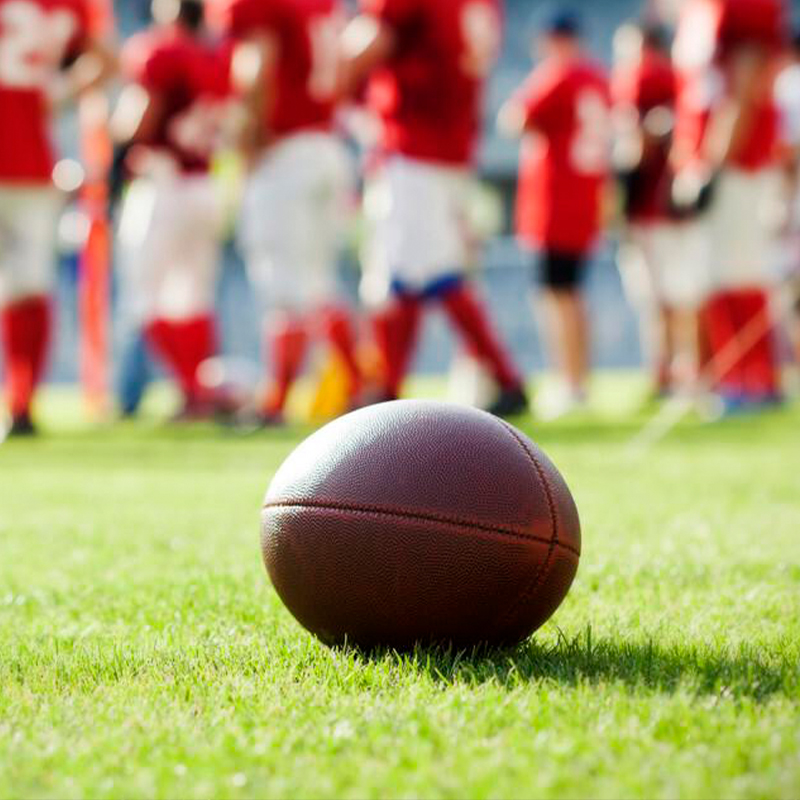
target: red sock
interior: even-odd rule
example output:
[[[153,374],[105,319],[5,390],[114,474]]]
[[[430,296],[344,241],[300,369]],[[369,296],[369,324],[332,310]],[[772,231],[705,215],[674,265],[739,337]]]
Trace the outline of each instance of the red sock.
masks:
[[[50,305],[47,297],[34,297],[6,306],[0,315],[0,324],[6,372],[6,380],[10,411],[13,416],[19,416],[29,412],[35,390],[43,375],[50,332]]]
[[[399,396],[409,365],[416,340],[421,314],[421,300],[415,296],[407,295],[393,300],[390,305],[372,319],[376,341],[381,352],[384,368],[384,392],[389,397]]]
[[[274,387],[264,409],[267,414],[277,414],[283,411],[290,390],[302,367],[309,341],[306,324],[300,319],[286,317],[277,324],[270,334],[274,380]]]
[[[187,400],[195,400],[202,392],[197,375],[200,365],[214,354],[216,347],[215,325],[212,317],[204,316],[187,321],[177,322],[160,319],[153,322],[146,329],[147,336],[156,351],[176,377]]]
[[[511,361],[495,334],[484,309],[470,288],[462,284],[442,296],[442,303],[450,319],[462,335],[473,355],[489,367],[499,385],[506,390],[520,388],[522,382]]]
[[[738,330],[742,331],[756,326],[761,335],[748,351],[742,357],[742,376],[746,392],[757,397],[777,394],[779,390],[779,372],[770,320],[769,298],[767,293],[760,289],[748,289],[737,292],[736,303]]]
[[[362,379],[361,370],[357,360],[355,336],[351,319],[347,310],[341,308],[331,307],[325,310],[324,318],[325,334],[328,340],[342,360],[347,370],[350,383],[350,391],[351,397],[355,396],[360,392],[362,385]]]
[[[744,390],[741,360],[733,357],[731,349],[738,330],[735,296],[729,291],[715,293],[708,301],[702,313],[702,318],[711,352],[712,362],[721,358],[720,365],[715,376],[715,388],[730,392],[739,393]]]
[[[217,350],[216,326],[213,318],[209,316],[202,316],[180,323],[177,327],[180,355],[184,374],[192,377],[193,390],[197,394],[203,391],[198,382],[198,374],[200,366],[207,360],[213,357]]]

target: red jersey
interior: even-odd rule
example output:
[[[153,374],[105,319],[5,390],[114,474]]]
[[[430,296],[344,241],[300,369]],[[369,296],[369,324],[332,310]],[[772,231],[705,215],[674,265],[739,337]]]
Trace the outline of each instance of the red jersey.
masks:
[[[612,85],[612,92],[615,105],[635,109],[640,126],[646,126],[648,115],[660,108],[674,115],[677,91],[676,75],[670,58],[657,50],[645,47],[639,60],[616,71]],[[642,222],[660,220],[669,217],[669,194],[672,177],[669,160],[671,136],[667,135],[654,142],[645,137],[650,144],[643,153],[641,162],[627,183],[628,192],[626,214],[632,221]]]
[[[339,0],[230,0],[217,14],[227,34],[236,39],[244,39],[260,33],[270,34],[277,39],[279,47],[276,81],[276,95],[270,106],[268,126],[271,134],[282,136],[309,129],[325,129],[330,127],[335,109],[335,99],[338,88],[339,38],[345,19]]]
[[[702,156],[703,145],[709,121],[714,111],[730,92],[731,77],[729,73],[732,58],[744,47],[758,47],[770,54],[777,55],[782,47],[786,28],[786,14],[783,0],[688,0],[680,19],[675,46],[675,62],[679,72],[679,88],[676,125],[676,160],[680,166]],[[764,85],[763,97],[756,107],[748,136],[733,160],[733,166],[753,172],[767,166],[773,159],[778,137],[778,115],[768,80]]]
[[[142,86],[150,94],[158,98],[160,114],[155,130],[149,140],[140,143],[170,154],[185,172],[207,171],[215,142],[215,111],[218,103],[225,93],[227,78],[223,60],[209,46],[178,25],[152,29],[132,37],[122,51],[122,68],[127,79]]]
[[[370,106],[383,121],[384,133],[383,147],[389,152],[398,152],[414,158],[457,165],[468,165],[472,160],[481,129],[483,88],[486,80],[498,57],[502,36],[502,18],[500,0],[361,0],[362,11],[377,18],[394,32],[397,44],[394,54],[372,77],[368,92]]]
[[[0,183],[48,183],[51,178],[54,158],[50,136],[49,91],[65,59],[79,54],[105,22],[89,0],[0,0],[0,133]]]
[[[577,255],[583,254],[591,247],[600,231],[603,184],[608,176],[611,131],[609,86],[604,70],[587,60],[578,60],[567,64],[544,64],[535,70],[519,93],[517,98],[525,109],[527,133],[522,150],[517,209],[517,233],[527,245]]]
[[[613,96],[615,104],[625,104],[635,107],[642,118],[657,107],[674,108],[677,90],[675,71],[670,58],[657,50],[644,48],[639,60],[628,68],[624,68],[615,72],[612,87]]]

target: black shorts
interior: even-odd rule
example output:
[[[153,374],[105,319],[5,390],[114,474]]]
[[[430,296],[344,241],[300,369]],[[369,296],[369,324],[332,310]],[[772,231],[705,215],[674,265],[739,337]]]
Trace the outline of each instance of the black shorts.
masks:
[[[569,253],[554,251],[543,251],[537,260],[537,265],[535,271],[535,279],[544,287],[555,290],[574,290],[581,284],[585,270],[586,258],[584,254]]]

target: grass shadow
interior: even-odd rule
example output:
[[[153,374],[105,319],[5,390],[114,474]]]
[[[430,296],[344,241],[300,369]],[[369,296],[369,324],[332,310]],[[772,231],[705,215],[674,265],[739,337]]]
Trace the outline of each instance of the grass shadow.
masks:
[[[442,684],[464,683],[474,685],[491,682],[510,689],[532,682],[551,681],[568,686],[610,684],[623,684],[629,688],[664,693],[686,690],[696,695],[763,701],[775,695],[797,698],[800,694],[800,673],[797,646],[787,641],[778,649],[768,652],[749,645],[727,648],[710,645],[674,645],[662,647],[653,640],[637,641],[592,637],[591,627],[571,640],[560,633],[555,644],[542,643],[534,639],[514,649],[497,651],[480,648],[467,652],[444,648],[419,647],[407,654],[386,651],[360,654],[361,658],[372,660],[378,657],[394,659],[405,668],[413,669]]]

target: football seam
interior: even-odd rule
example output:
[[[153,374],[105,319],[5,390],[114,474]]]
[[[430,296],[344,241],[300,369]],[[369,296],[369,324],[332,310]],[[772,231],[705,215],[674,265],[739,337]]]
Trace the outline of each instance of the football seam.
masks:
[[[565,543],[555,542],[551,539],[523,533],[503,527],[486,525],[475,521],[460,519],[424,512],[413,512],[385,507],[317,501],[299,501],[279,501],[267,503],[262,506],[262,512],[273,508],[282,509],[288,508],[311,509],[360,513],[369,513],[412,520],[440,523],[508,537],[522,541],[536,542],[550,546],[549,559],[553,546],[557,545],[580,558],[580,551]]]
[[[547,502],[551,519],[553,533],[546,558],[529,583],[503,615],[501,624],[508,624],[520,607],[531,598],[536,591],[543,583],[548,573],[556,547],[559,546],[571,551],[580,558],[580,552],[560,542],[558,538],[558,523],[556,507],[552,494],[552,490],[540,463],[514,428],[503,420],[497,420],[501,425],[516,441],[533,465],[535,473],[542,486]]]

